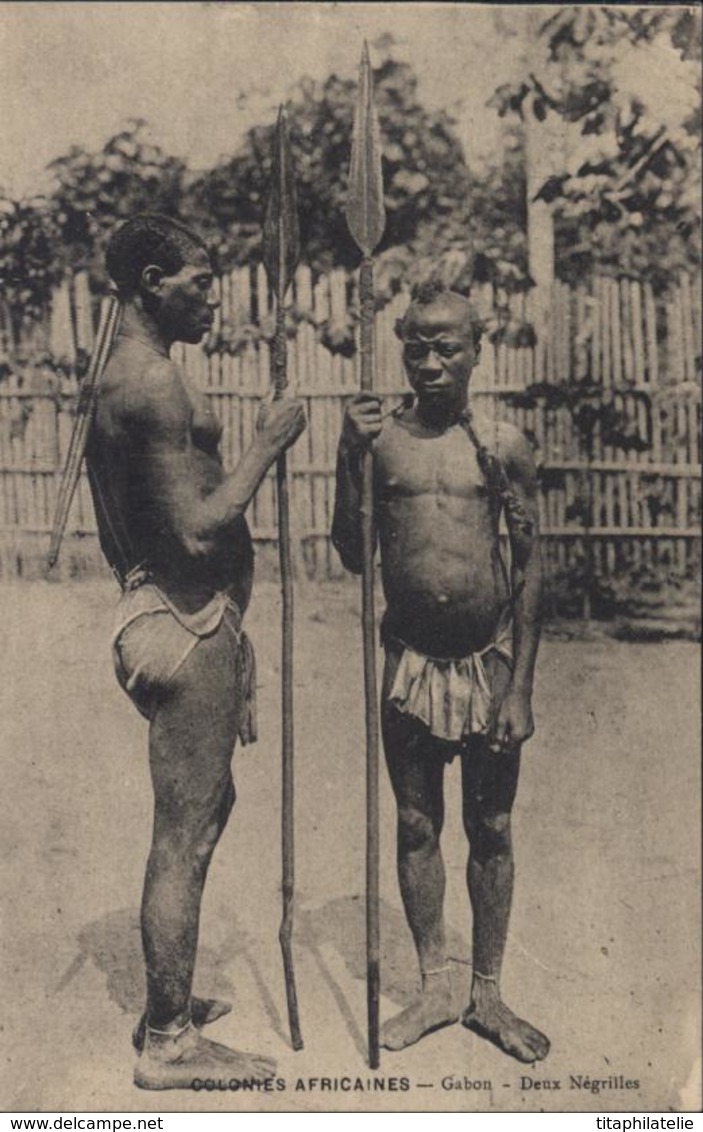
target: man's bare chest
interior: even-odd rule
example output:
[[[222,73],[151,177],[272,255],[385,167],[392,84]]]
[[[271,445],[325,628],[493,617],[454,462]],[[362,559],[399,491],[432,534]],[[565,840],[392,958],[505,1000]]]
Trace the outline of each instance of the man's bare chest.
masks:
[[[486,499],[486,489],[483,476],[479,468],[474,447],[462,427],[458,424],[439,436],[416,435],[395,422],[385,428],[374,449],[374,469],[378,502],[391,504],[395,501],[432,498],[471,502]]]

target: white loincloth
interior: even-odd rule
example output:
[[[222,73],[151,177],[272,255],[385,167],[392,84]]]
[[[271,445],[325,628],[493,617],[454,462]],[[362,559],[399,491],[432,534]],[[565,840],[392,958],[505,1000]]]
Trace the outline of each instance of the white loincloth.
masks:
[[[117,622],[112,641],[113,660],[118,681],[142,715],[151,720],[160,699],[167,693],[174,676],[200,642],[218,631],[223,624],[233,636],[242,683],[243,709],[239,738],[243,744],[256,742],[256,682],[254,649],[242,626],[241,611],[228,594],[218,593],[201,609],[191,614],[178,609],[158,587],[146,578],[141,568],[136,568],[125,580],[125,587],[117,608]]]

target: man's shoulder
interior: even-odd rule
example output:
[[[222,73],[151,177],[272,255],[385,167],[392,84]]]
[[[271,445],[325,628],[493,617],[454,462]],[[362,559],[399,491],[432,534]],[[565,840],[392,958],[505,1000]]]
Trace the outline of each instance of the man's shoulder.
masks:
[[[497,456],[502,460],[508,460],[513,457],[531,453],[532,449],[524,433],[514,424],[504,420],[490,419],[484,412],[472,413],[472,423],[477,437],[490,453]]]
[[[150,357],[137,366],[124,364],[119,354],[106,369],[104,388],[104,398],[119,415],[125,424],[141,421],[152,424],[160,422],[166,423],[181,419],[188,406],[188,399],[178,366],[168,358]]]
[[[523,431],[514,424],[506,421],[501,421],[499,425],[498,438],[498,442],[501,449],[507,456],[514,455],[523,455],[531,450],[528,440]]]
[[[471,420],[477,437],[491,455],[496,456],[510,480],[533,481],[536,475],[536,467],[533,447],[522,430],[512,423],[507,421],[491,420],[485,416],[477,414]]]
[[[384,418],[380,434],[373,440],[373,449],[375,453],[391,451],[398,443],[409,437],[410,431],[408,425],[413,411],[407,407],[403,401],[397,407],[390,412],[384,413]]]

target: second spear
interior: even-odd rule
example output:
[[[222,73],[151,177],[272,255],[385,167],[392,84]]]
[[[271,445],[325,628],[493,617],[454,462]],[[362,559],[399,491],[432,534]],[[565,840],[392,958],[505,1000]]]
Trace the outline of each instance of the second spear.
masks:
[[[286,453],[282,452],[277,461],[278,534],[283,611],[282,616],[282,890],[283,912],[279,935],[283,961],[291,1042],[295,1051],[303,1048],[298,1009],[292,950],[292,937],[294,902],[294,735],[293,712],[293,580],[289,510],[289,492]],[[276,324],[271,356],[271,372],[274,400],[282,397],[287,385],[287,348],[285,314],[285,298],[299,257],[299,237],[294,175],[285,114],[280,108],[274,139],[271,188],[263,232],[263,261],[276,305]]]

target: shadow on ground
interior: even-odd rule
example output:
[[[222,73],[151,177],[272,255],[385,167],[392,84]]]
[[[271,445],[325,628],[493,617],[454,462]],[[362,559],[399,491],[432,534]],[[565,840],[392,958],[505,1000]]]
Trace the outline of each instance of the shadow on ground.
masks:
[[[138,1014],[143,1010],[145,995],[144,970],[138,909],[124,908],[110,912],[105,916],[85,926],[77,935],[78,953],[57,984],[56,991],[60,992],[67,988],[86,963],[92,962],[105,977],[108,997],[125,1014]],[[199,947],[198,954],[197,981],[202,984],[206,995],[232,1000],[235,987],[223,972],[229,960],[239,953],[247,951],[247,942],[243,934],[235,930],[228,938],[224,947],[217,951],[206,947]]]
[[[349,1003],[335,978],[325,957],[327,947],[337,950],[352,978],[366,980],[366,929],[365,902],[362,896],[356,894],[334,899],[315,909],[307,909],[299,911],[297,934],[300,945],[307,948],[317,963],[321,975],[357,1048],[363,1057],[366,1053],[366,1036],[361,1032]],[[401,1008],[408,1006],[417,995],[419,987],[419,970],[412,940],[404,915],[398,910],[381,900],[381,948],[380,957],[382,993]],[[468,995],[469,975],[468,965],[452,963],[450,967],[453,989],[457,1002]],[[467,940],[450,927],[447,931],[447,955],[458,956],[468,954]]]
[[[317,908],[298,911],[295,935],[297,949],[309,951],[351,1037],[363,1057],[366,1051],[366,1036],[360,1029],[353,1010],[329,963],[329,948],[337,952],[353,979],[366,980],[366,936],[365,901],[359,894],[334,899]],[[143,961],[138,909],[118,909],[84,927],[78,935],[78,953],[57,983],[56,992],[65,991],[87,963],[92,963],[105,978],[108,997],[123,1013],[137,1017],[143,1009],[145,993]],[[199,946],[196,984],[201,994],[236,1002],[236,987],[225,972],[235,958],[246,962],[271,1028],[284,1043],[289,1043],[288,1029],[256,957],[256,943],[236,925],[217,949]],[[403,914],[383,901],[380,908],[382,992],[402,1009],[414,999],[419,987],[418,967],[412,940]],[[466,997],[469,981],[469,966],[452,964],[452,978],[456,996]],[[449,928],[447,942],[449,955],[467,955],[467,942],[459,933]]]

